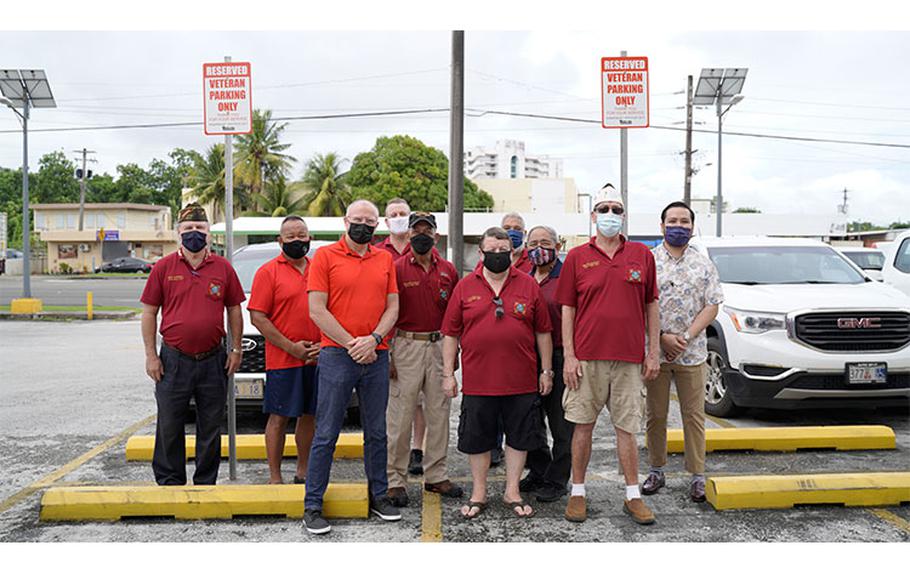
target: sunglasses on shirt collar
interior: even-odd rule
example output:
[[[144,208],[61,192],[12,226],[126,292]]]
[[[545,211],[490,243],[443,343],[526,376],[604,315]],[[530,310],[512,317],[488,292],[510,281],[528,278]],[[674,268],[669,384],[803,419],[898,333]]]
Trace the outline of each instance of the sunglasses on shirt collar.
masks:
[[[596,213],[603,214],[611,212],[618,215],[622,215],[624,212],[624,208],[621,206],[615,205],[617,206],[611,206],[603,205],[605,206],[598,207],[594,210]]]
[[[497,320],[502,318],[504,315],[504,311],[503,302],[502,298],[498,296],[493,296],[493,302],[496,306],[495,311],[495,316]]]

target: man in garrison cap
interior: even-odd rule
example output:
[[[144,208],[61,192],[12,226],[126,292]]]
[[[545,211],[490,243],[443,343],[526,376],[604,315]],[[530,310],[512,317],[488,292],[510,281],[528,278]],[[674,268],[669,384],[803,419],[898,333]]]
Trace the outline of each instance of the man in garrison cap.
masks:
[[[196,448],[194,485],[214,485],[217,478],[221,455],[220,426],[224,416],[228,373],[236,372],[241,362],[242,317],[241,305],[245,297],[240,281],[229,261],[210,252],[210,228],[204,208],[193,202],[179,212],[177,228],[180,249],[156,262],[140,299],[143,306],[141,327],[146,356],[146,373],[154,381],[157,406],[156,438],[152,466],[158,485],[186,485],[185,425],[191,398],[196,402]],[[224,347],[226,310],[231,331],[232,345]],[[160,333],[162,337],[160,351],[156,346],[159,309],[161,313]]]

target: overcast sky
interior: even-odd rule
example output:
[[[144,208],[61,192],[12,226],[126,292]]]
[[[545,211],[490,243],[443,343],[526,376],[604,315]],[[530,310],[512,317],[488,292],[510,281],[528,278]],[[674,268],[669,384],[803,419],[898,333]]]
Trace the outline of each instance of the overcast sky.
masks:
[[[743,100],[725,115],[724,131],[910,145],[910,73],[910,34],[903,32],[541,32],[466,32],[466,107],[473,109],[525,112],[600,120],[600,57],[627,53],[650,57],[651,125],[683,126],[687,74],[697,77],[702,67],[748,67]],[[202,121],[201,63],[221,61],[225,55],[252,63],[253,103],[279,117],[379,110],[448,108],[451,32],[363,32],[273,31],[233,33],[201,32],[3,32],[0,36],[0,68],[45,68],[59,108],[33,110],[32,129],[60,127]],[[910,219],[910,149],[724,136],[723,182],[725,199],[734,207],[753,206],[769,213],[832,213],[848,188],[851,218],[885,223]],[[581,192],[619,180],[619,134],[598,125],[485,115],[465,118],[465,146],[490,146],[503,137],[525,141],[528,153],[563,158],[565,176],[574,178]],[[407,117],[290,121],[284,137],[299,161],[292,174],[297,179],[313,153],[334,151],[349,159],[370,148],[378,135],[410,134],[448,153],[448,113]],[[200,126],[81,132],[36,132],[30,136],[31,168],[44,153],[60,148],[75,160],[74,150],[84,147],[97,151],[95,170],[113,173],[117,164],[135,162],[144,166],[177,146],[202,150],[220,139],[205,136]],[[682,196],[685,133],[650,128],[629,131],[630,209],[651,212]],[[698,173],[693,179],[693,196],[709,197],[716,192],[716,134],[694,134]],[[0,165],[15,168],[21,164],[21,133],[12,111],[0,109]],[[716,130],[714,109],[696,109],[697,128]]]

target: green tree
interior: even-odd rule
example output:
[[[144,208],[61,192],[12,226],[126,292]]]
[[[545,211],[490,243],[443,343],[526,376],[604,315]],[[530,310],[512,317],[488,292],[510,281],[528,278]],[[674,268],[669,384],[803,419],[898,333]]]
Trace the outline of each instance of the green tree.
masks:
[[[251,196],[253,200],[258,206],[258,210],[247,212],[246,216],[259,216],[282,217],[293,214],[298,215],[306,215],[304,204],[305,198],[300,195],[300,191],[289,188],[283,177],[276,180],[267,182],[262,193]]]
[[[271,110],[256,109],[253,114],[251,134],[237,136],[237,162],[235,166],[235,176],[238,183],[245,185],[252,197],[261,193],[267,180],[275,181],[280,178],[285,179],[290,171],[292,163],[297,161],[295,157],[282,153],[289,148],[291,144],[281,143],[280,136],[288,124],[273,122]]]
[[[898,221],[890,224],[889,229],[906,229],[910,228],[910,222],[906,222]]]
[[[43,155],[39,161],[39,167],[33,184],[30,176],[29,202],[42,203],[71,203],[78,202],[80,189],[79,184],[75,177],[75,164],[68,159],[62,150],[59,150]]]
[[[206,151],[205,155],[199,155],[193,167],[188,181],[192,190],[191,195],[201,204],[213,204],[214,213],[212,223],[216,223],[223,220],[225,201],[225,176],[224,145],[219,143],[212,146]],[[250,203],[249,195],[242,186],[239,187],[235,185],[233,195],[235,216],[239,210],[249,207]]]
[[[870,222],[864,221],[855,221],[848,224],[848,232],[860,232],[867,231],[882,230],[886,227],[882,227]]]
[[[390,137],[379,137],[371,150],[357,155],[348,174],[348,182],[352,189],[354,199],[368,199],[381,207],[391,198],[400,197],[406,199],[413,210],[444,211],[448,201],[448,159],[442,151],[426,145],[418,139],[403,134]],[[464,209],[484,209],[493,207],[493,200],[491,196],[477,187],[470,179],[464,179]]]
[[[290,185],[290,190],[302,189],[304,193],[302,206],[306,208],[307,214],[311,216],[343,216],[348,205],[352,200],[349,188],[346,181],[347,173],[339,173],[340,161],[334,151],[326,154],[316,154],[312,159],[308,161],[302,181]]]

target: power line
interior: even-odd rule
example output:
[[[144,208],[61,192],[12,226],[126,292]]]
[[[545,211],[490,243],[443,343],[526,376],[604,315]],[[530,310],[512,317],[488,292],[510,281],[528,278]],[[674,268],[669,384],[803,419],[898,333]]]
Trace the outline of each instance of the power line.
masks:
[[[791,104],[799,104],[817,106],[826,106],[852,108],[860,108],[882,110],[891,110],[910,111],[910,107],[898,107],[871,105],[863,105],[836,103],[823,102],[807,101],[787,99],[770,98],[756,97],[750,96],[749,100],[790,103]]]

